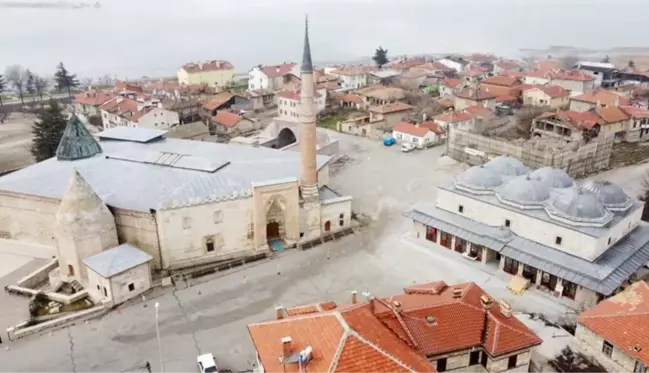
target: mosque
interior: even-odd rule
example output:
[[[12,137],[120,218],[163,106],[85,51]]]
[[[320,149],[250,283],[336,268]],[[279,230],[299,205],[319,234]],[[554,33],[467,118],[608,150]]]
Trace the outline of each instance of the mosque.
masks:
[[[101,272],[112,275],[117,271],[142,266],[158,270],[175,269],[267,253],[272,249],[310,242],[328,234],[348,228],[351,223],[351,197],[339,195],[328,187],[330,157],[316,154],[316,110],[314,102],[314,80],[307,24],[301,68],[302,83],[300,110],[299,153],[232,144],[221,144],[165,138],[165,131],[140,128],[116,127],[92,136],[75,116],[70,120],[54,157],[0,178],[0,238],[57,247],[60,276],[76,279],[85,286],[95,288],[93,276]],[[121,284],[132,288],[133,282]]]

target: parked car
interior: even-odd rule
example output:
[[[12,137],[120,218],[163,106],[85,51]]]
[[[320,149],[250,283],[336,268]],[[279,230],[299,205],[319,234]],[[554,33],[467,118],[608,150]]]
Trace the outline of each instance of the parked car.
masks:
[[[386,146],[391,146],[395,144],[396,142],[396,140],[392,137],[384,137],[383,140],[383,144]]]
[[[415,149],[415,145],[411,143],[404,143],[403,145],[402,143],[401,150],[403,152],[409,152],[414,150]]]
[[[215,361],[214,357],[211,353],[207,353],[197,357],[197,362],[199,369],[200,373],[218,373],[218,368]]]

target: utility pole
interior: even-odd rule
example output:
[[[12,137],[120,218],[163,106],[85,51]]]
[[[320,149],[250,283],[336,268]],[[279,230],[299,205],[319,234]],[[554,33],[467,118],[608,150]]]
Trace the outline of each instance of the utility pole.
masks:
[[[158,342],[159,357],[161,366],[161,370],[163,373],[165,372],[161,344],[159,326],[159,304],[157,301],[155,304],[155,312],[156,326],[157,344]]]

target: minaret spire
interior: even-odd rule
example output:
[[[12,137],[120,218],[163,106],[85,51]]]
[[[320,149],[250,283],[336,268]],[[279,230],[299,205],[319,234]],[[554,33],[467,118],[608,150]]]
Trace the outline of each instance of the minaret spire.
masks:
[[[310,44],[308,30],[308,16],[305,16],[305,34],[302,64],[301,67],[301,72],[305,73],[305,72],[309,73],[313,72],[313,68],[310,48]]]

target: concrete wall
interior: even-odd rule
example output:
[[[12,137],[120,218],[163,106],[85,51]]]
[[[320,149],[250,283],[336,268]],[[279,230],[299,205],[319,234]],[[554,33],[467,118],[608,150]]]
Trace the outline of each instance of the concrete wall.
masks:
[[[49,278],[49,273],[53,270],[58,267],[58,259],[53,259],[43,266],[39,268],[33,272],[19,280],[17,283],[18,286],[33,289],[42,284],[48,282]]]
[[[632,372],[635,367],[635,359],[626,354],[623,349],[614,346],[613,352],[610,358],[602,353],[602,350],[604,339],[592,331],[581,324],[577,324],[575,336],[579,341],[580,343],[584,343],[598,353],[597,359],[611,359],[623,367],[625,371]]]
[[[102,315],[109,311],[104,305],[98,305],[98,306],[71,314],[67,314],[63,317],[36,325],[29,327],[23,327],[27,323],[22,323],[14,327],[7,329],[7,334],[10,341],[14,341],[27,336],[45,331],[64,327],[72,323]]]
[[[565,106],[569,105],[569,98],[568,96],[552,98],[539,89],[531,89],[523,92],[523,100],[524,104],[529,105],[541,107],[544,106],[548,106],[552,109],[558,109]]]
[[[156,215],[151,213],[119,209],[112,209],[116,224],[119,243],[129,243],[152,256],[154,259],[151,264],[152,268],[161,269],[160,248],[158,242],[158,227],[156,221]]]
[[[330,227],[329,232],[334,232],[348,227],[351,223],[352,201],[352,197],[343,197],[328,201],[323,201],[321,205],[321,231],[324,232],[326,231],[325,227],[327,222],[330,222]]]
[[[112,294],[112,300],[113,304],[118,304],[135,297],[147,291],[151,288],[151,271],[148,263],[145,263],[116,275],[110,279],[110,286]],[[132,291],[128,289],[130,284],[133,284],[134,288]]]
[[[489,356],[487,363],[487,371],[497,373],[503,372],[510,373],[527,373],[529,370],[529,364],[531,356],[531,350],[526,350],[526,351],[513,354],[509,354],[497,357],[498,358],[493,359]],[[511,369],[507,369],[508,365],[509,357],[513,355],[517,355],[516,367]]]
[[[103,277],[91,269],[89,267],[87,270],[88,276],[88,280],[86,286],[86,288],[91,299],[95,302],[102,302],[100,301],[112,302],[113,296],[111,288],[110,280]]]
[[[592,103],[574,100],[572,98],[570,101],[569,110],[579,112],[585,112],[591,109],[596,107],[597,105]]]
[[[234,69],[229,70],[225,69],[209,71],[205,71],[192,73],[188,73],[182,68],[178,70],[178,79],[180,84],[192,85],[197,84],[197,85],[206,84],[211,87],[223,87],[233,82],[234,80]]]
[[[575,93],[579,92],[580,93],[588,92],[593,90],[594,86],[594,81],[580,81],[570,80],[556,79],[552,79],[550,84],[560,86]]]
[[[12,239],[20,241],[51,246],[56,244],[53,229],[56,213],[59,207],[60,200],[18,194],[2,191],[0,194],[0,238]]]
[[[173,111],[167,110],[160,108],[155,108],[139,119],[137,123],[139,127],[143,127],[148,128],[165,130],[179,123],[179,117],[178,113]]]

